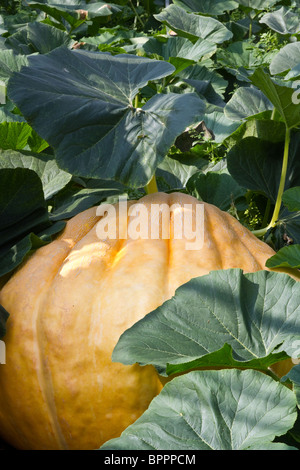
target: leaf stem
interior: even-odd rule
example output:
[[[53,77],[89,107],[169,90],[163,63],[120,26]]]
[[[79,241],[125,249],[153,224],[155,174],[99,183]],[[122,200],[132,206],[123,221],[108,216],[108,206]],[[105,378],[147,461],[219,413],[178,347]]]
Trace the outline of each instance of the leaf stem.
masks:
[[[263,236],[271,228],[275,226],[278,219],[281,206],[282,202],[282,196],[284,191],[286,179],[288,162],[289,150],[291,134],[290,128],[286,127],[285,140],[283,160],[281,175],[279,187],[276,201],[272,218],[268,226],[262,229],[253,231],[251,232],[258,237]]]
[[[136,20],[137,18],[141,24],[144,29],[145,25],[139,14],[136,9],[132,1],[133,0],[129,0],[130,5],[134,12]]]
[[[147,194],[151,194],[157,192],[158,192],[158,190],[156,180],[155,173],[152,178],[149,182],[144,188]]]

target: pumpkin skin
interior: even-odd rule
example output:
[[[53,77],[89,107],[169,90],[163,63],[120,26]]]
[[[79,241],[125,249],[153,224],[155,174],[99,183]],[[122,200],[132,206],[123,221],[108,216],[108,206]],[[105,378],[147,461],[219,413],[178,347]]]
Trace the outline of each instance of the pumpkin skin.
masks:
[[[10,314],[7,324],[6,345],[6,365],[0,365],[0,433],[7,442],[20,449],[96,449],[109,439],[119,436],[123,430],[141,415],[161,388],[161,382],[152,366],[141,367],[137,365],[129,366],[111,362],[112,351],[122,332],[174,295],[176,288],[194,277],[203,275],[217,269],[240,268],[247,272],[254,272],[265,268],[265,261],[275,253],[268,245],[259,240],[230,215],[209,204],[200,202],[191,196],[179,193],[155,193],[138,200],[150,209],[150,204],[192,204],[193,211],[198,204],[204,204],[204,246],[198,250],[186,250],[186,239],[173,239],[122,239],[123,230],[128,220],[128,214],[118,214],[120,231],[117,239],[99,240],[97,233],[97,223],[101,219],[96,214],[96,208],[89,209],[69,220],[64,231],[55,241],[37,250],[3,287],[0,293],[0,302]],[[127,207],[137,202],[132,200]]]

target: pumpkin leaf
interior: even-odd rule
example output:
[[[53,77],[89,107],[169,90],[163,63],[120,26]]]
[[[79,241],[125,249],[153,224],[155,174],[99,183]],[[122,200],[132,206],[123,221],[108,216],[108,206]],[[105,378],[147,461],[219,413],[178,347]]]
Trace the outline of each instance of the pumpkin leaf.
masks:
[[[296,245],[287,246],[282,248],[273,256],[267,260],[266,265],[269,268],[287,267],[296,268],[300,269],[300,244],[294,244]]]
[[[175,378],[164,386],[161,392],[151,403],[147,411],[133,424],[124,431],[121,436],[106,442],[99,450],[219,450],[249,450],[254,449],[295,450],[297,449],[282,443],[272,443],[275,437],[285,434],[294,424],[297,416],[296,407],[296,398],[293,392],[282,384],[257,371],[249,370],[245,371],[231,370],[211,371],[195,371]]]
[[[62,229],[63,225],[61,223],[55,226],[50,222],[46,203],[44,197],[44,193],[42,183],[36,172],[27,168],[6,168],[0,170],[0,187],[6,189],[0,193],[0,260],[0,276],[9,272],[19,265],[30,251],[50,241],[51,239],[50,235]]]
[[[270,64],[270,71],[272,75],[280,74],[289,70],[300,64],[300,42],[296,42],[294,43],[290,43],[281,48],[279,52],[275,55]]]
[[[178,373],[198,367],[224,366],[224,344],[230,345],[232,351],[232,360],[228,361],[228,366],[250,367],[265,370],[273,363],[279,360],[278,353],[282,353],[280,360],[294,353],[293,344],[300,339],[300,285],[286,274],[263,271],[244,275],[240,269],[230,269],[228,270],[214,271],[205,276],[195,278],[178,288],[174,296],[122,334],[113,352],[113,361],[129,364],[137,362],[142,365],[153,364],[160,373]]]
[[[282,156],[283,152],[281,144],[273,143],[259,139],[255,137],[245,137],[234,145],[228,153],[227,158],[228,171],[239,185],[248,189],[262,192],[275,203],[279,184],[282,161]]]
[[[28,5],[33,9],[42,11],[53,18],[59,23],[63,24],[68,29],[74,30],[87,20],[92,20],[95,18],[102,17],[106,18],[121,11],[121,8],[117,5],[110,3],[98,2],[90,4],[82,0],[72,0],[72,2],[60,2],[44,0],[38,1],[27,1]]]
[[[187,126],[200,118],[204,110],[204,103],[194,92],[182,95],[173,93],[155,95],[141,108],[133,108],[133,100],[138,91],[151,80],[157,80],[173,72],[174,68],[170,63],[125,54],[116,56],[95,52],[70,51],[65,48],[59,48],[46,55],[30,56],[30,65],[12,77],[9,83],[8,93],[31,125],[55,150],[55,155],[58,165],[64,170],[77,176],[116,180],[133,187],[145,186],[177,137]]]
[[[39,22],[33,22],[27,24],[25,27],[8,37],[5,42],[6,47],[10,48],[18,54],[28,55],[34,53],[39,53],[44,54],[49,52],[57,47],[64,45],[71,48],[76,42],[65,32],[60,30],[55,27]]]
[[[282,199],[283,203],[291,212],[296,211],[300,211],[300,186],[296,186],[294,187],[286,190],[283,194]]]
[[[276,202],[277,193],[279,185],[282,165],[283,146],[283,142],[271,142],[254,137],[245,137],[233,146],[228,153],[227,158],[228,168],[229,172],[240,185],[251,190],[263,192],[272,202]],[[300,168],[298,154],[299,156],[300,132],[294,132],[291,138],[290,151],[285,188],[286,190],[294,186],[300,186]],[[276,125],[273,130],[277,127]]]
[[[184,9],[189,12],[195,12],[200,13],[211,16],[215,16],[222,15],[224,12],[233,10],[238,7],[238,3],[233,0],[173,0],[173,3]]]
[[[280,1],[281,0],[236,0],[240,5],[251,9],[258,10],[264,10],[270,7],[271,7]]]
[[[7,84],[9,79],[13,72],[20,70],[22,66],[29,64],[27,59],[26,55],[16,54],[13,50],[0,50],[0,80]]]
[[[174,4],[171,4],[160,13],[154,15],[155,19],[171,28],[173,30],[179,35],[187,38],[194,42],[200,38],[205,39],[212,43],[220,44],[228,40],[233,36],[231,31],[228,30],[222,23],[215,19],[210,17],[198,15],[193,13],[188,13],[182,8]]]
[[[53,156],[44,154],[37,154],[30,152],[22,151],[24,152],[18,152],[11,150],[0,152],[0,169],[9,168],[27,168],[36,172],[40,178],[43,186],[44,197],[46,200],[51,198],[67,185],[71,179],[72,175],[60,169],[57,164]]]
[[[290,128],[297,127],[300,123],[300,107],[294,103],[293,96],[295,92],[293,88],[276,83],[262,68],[257,68],[254,73],[254,74],[249,77],[253,84],[261,90],[270,101],[280,114],[289,129]]]
[[[238,183],[226,172],[208,172],[205,174],[198,172],[189,179],[186,186],[188,193],[199,199],[214,205],[225,211],[229,210],[238,198],[244,196],[246,191],[245,188],[240,187]]]
[[[265,111],[272,110],[273,106],[269,100],[261,91],[254,88],[246,87],[239,87],[235,92],[232,97],[227,103],[224,109],[225,116],[233,121],[237,121],[246,119],[251,116],[259,114]]]
[[[291,34],[295,34],[300,32],[300,24],[299,15],[295,12],[291,11],[291,9],[283,6],[281,8],[273,12],[267,13],[260,19],[260,23],[266,24],[269,28],[278,33],[284,35]]]

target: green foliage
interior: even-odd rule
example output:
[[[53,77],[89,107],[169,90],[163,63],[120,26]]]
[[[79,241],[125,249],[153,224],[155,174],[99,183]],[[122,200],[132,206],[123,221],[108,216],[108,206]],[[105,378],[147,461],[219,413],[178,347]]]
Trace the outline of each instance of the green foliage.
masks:
[[[88,208],[104,202],[114,202],[119,194],[135,200],[144,195],[147,184],[155,175],[159,191],[181,191],[213,204],[228,212],[275,249],[276,254],[267,261],[267,266],[299,269],[300,223],[300,105],[299,101],[300,55],[299,2],[287,0],[222,0],[214,1],[176,0],[166,8],[163,0],[119,0],[109,3],[82,0],[64,1],[36,1],[2,0],[0,14],[0,275],[9,276],[35,250],[53,240],[69,218]],[[286,275],[261,273],[243,276],[237,269],[212,273],[180,288],[174,298],[127,331],[116,346],[114,358],[126,363],[154,364],[167,374],[184,373],[182,377],[171,380],[145,414],[118,439],[107,443],[102,449],[183,449],[185,444],[188,449],[299,449],[299,366],[295,366],[285,379],[278,383],[268,369],[274,362],[293,356],[294,346],[300,338],[298,285]],[[0,338],[4,335],[8,313],[0,307]],[[225,371],[190,372],[192,367],[231,368]],[[252,419],[262,420],[253,433],[248,433],[249,424]],[[249,408],[242,406],[243,400],[249,401]],[[182,309],[185,321],[179,322]],[[230,383],[236,387],[234,396]]]

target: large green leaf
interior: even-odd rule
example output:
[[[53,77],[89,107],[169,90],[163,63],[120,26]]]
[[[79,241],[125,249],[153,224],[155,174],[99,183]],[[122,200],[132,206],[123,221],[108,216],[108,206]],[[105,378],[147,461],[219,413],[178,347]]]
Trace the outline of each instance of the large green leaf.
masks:
[[[64,45],[71,48],[76,42],[67,33],[49,25],[39,22],[34,22],[29,24],[6,39],[5,46],[12,48],[17,53],[26,55],[38,52],[39,53],[44,54],[49,52],[57,47]]]
[[[227,172],[208,172],[205,174],[198,172],[189,179],[187,183],[187,189],[190,194],[198,199],[214,205],[225,211],[229,210],[238,198],[241,197],[245,194],[246,190],[239,185]]]
[[[64,48],[59,48],[48,54],[30,57],[30,66],[13,76],[9,83],[8,94],[39,134],[55,149],[57,161],[60,167],[71,173],[79,176],[118,180],[133,187],[141,187],[148,183],[158,165],[163,159],[178,135],[189,125],[195,121],[200,120],[205,106],[203,101],[194,93],[184,94],[158,94],[151,98],[143,107],[137,109],[133,107],[133,100],[138,91],[151,80],[157,80],[172,73],[175,69],[171,64],[126,54],[115,56],[108,54],[93,52],[70,51]]]
[[[245,7],[257,10],[264,10],[274,5],[280,1],[281,0],[236,0],[239,4]]]
[[[273,363],[294,353],[293,344],[300,339],[300,285],[286,274],[263,271],[247,274],[238,269],[212,271],[207,275],[193,279],[178,288],[174,296],[123,333],[113,352],[112,357],[114,361],[130,364],[137,362],[142,365],[153,364],[162,373],[176,373],[198,367],[226,366],[239,367],[252,367],[265,370]]]
[[[296,398],[293,392],[282,384],[278,383],[267,376],[257,371],[221,370],[223,371],[195,371],[174,379],[164,387],[160,394],[153,400],[148,409],[134,424],[130,426],[122,433],[121,437],[110,440],[103,445],[99,450],[167,450],[171,451],[198,450],[273,450],[296,450],[296,448],[279,443],[272,443],[275,437],[285,434],[294,424],[297,416],[296,407]]]
[[[300,124],[300,106],[294,103],[293,96],[296,91],[292,88],[276,83],[262,68],[258,68],[250,78],[253,84],[261,90],[278,111],[289,129],[297,126]]]
[[[37,173],[31,169],[25,168],[5,168],[0,170],[0,186],[2,190],[0,194],[0,276],[9,272],[18,266],[29,252],[37,247],[49,242],[52,234],[62,229],[64,224],[60,223],[54,227],[50,222],[41,181]]]
[[[28,64],[27,58],[25,55],[17,54],[11,50],[0,50],[0,80],[7,84],[9,79],[13,72],[18,71],[22,68],[21,67]]]
[[[260,23],[263,23],[276,32],[283,35],[299,33],[300,31],[300,24],[299,13],[291,11],[291,9],[284,6],[279,9],[273,12],[267,13],[260,19]]]
[[[300,64],[300,41],[298,42],[290,43],[281,48],[272,60],[270,64],[270,71],[272,75],[280,74],[289,70]]]
[[[208,15],[215,16],[221,15],[225,12],[236,9],[238,5],[237,1],[231,0],[173,0],[173,3],[187,10],[187,11],[200,13]]]
[[[253,137],[245,137],[234,145],[230,150],[228,154],[228,168],[229,172],[240,185],[248,189],[257,191],[261,191],[275,203],[279,186],[282,162],[283,146]]]
[[[291,212],[296,211],[300,211],[300,185],[289,189],[284,192],[282,198],[283,204],[286,205]]]
[[[42,183],[45,200],[51,198],[67,185],[71,179],[72,175],[60,169],[57,164],[53,156],[42,154],[37,154],[30,152],[19,152],[11,150],[0,152],[0,169],[9,168],[27,168],[36,172]]]
[[[160,13],[153,16],[157,19],[157,20],[167,25],[180,36],[186,37],[194,42],[199,38],[205,39],[210,42],[219,44],[232,38],[232,32],[227,29],[222,23],[215,19],[210,17],[202,16],[192,13],[188,13],[183,9],[173,4],[171,4]]]
[[[159,40],[156,38],[150,38],[143,46],[143,50],[147,53],[160,55],[164,60],[168,60],[175,57],[193,61],[194,62],[198,62],[204,55],[209,54],[215,52],[217,48],[215,44],[208,41],[204,39],[198,39],[194,44],[186,38],[180,37],[170,37],[165,41]]]
[[[270,268],[287,267],[296,268],[300,269],[300,243],[295,245],[287,246],[282,248],[274,255],[267,260],[266,266]]]
[[[235,92],[231,98],[227,103],[224,109],[224,114],[230,119],[234,121],[239,121],[263,112],[269,110],[273,110],[273,105],[265,95],[259,90],[255,88],[249,87],[239,87]]]
[[[113,14],[122,11],[119,6],[112,3],[98,2],[90,4],[83,0],[74,0],[65,2],[61,0],[57,1],[53,0],[42,0],[38,1],[29,1],[27,2],[30,7],[34,9],[43,11],[48,15],[52,17],[58,22],[64,25],[68,24],[70,28],[73,30],[82,24],[86,19],[91,20],[99,17],[108,18]]]

